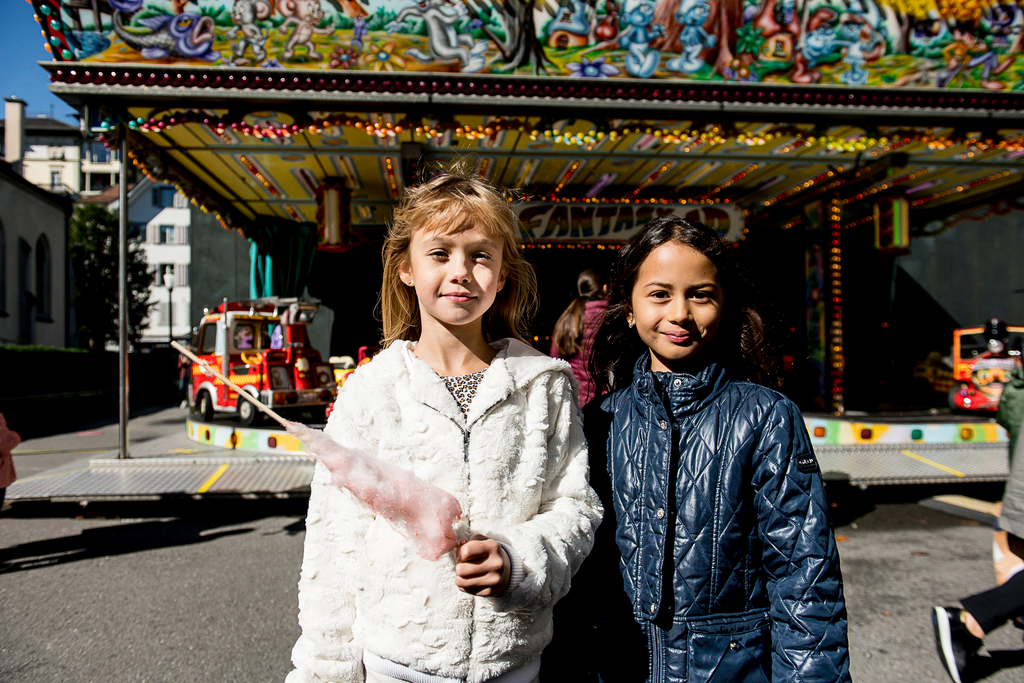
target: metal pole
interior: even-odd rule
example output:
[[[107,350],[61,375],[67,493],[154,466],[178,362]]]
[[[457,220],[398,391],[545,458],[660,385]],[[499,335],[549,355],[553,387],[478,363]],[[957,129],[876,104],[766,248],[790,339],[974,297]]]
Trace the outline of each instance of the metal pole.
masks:
[[[129,413],[128,394],[129,384],[128,361],[128,310],[127,265],[128,252],[127,243],[128,228],[127,151],[127,126],[123,124],[120,127],[120,166],[119,189],[119,369],[119,446],[118,459],[128,459],[128,427]]]

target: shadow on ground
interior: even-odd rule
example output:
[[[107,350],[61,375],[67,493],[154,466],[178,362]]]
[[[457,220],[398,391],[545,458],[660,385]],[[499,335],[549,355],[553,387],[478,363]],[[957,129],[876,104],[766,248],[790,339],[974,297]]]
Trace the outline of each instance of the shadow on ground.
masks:
[[[879,530],[886,528],[887,518],[872,515],[878,504],[920,504],[936,496],[953,494],[993,502],[1001,499],[1004,487],[1003,482],[930,485],[904,485],[874,486],[864,489],[841,482],[826,482],[826,497],[829,502],[831,519],[835,528],[845,526],[855,522],[869,522]],[[925,510],[922,505],[922,514],[933,517],[937,523],[947,519],[950,524],[959,524],[962,517],[989,524],[994,521],[990,516],[964,513],[956,516],[935,510]]]
[[[293,499],[167,500],[147,502],[115,502],[95,503],[83,508],[77,504],[21,503],[10,508],[4,517],[21,518],[49,517],[118,520],[115,525],[86,528],[77,534],[0,548],[0,562],[8,572],[24,571],[104,556],[124,555],[141,551],[205,543],[222,537],[252,533],[255,527],[245,527],[247,523],[274,516],[296,517],[295,521],[273,533],[298,534],[304,532],[307,501],[301,497]]]

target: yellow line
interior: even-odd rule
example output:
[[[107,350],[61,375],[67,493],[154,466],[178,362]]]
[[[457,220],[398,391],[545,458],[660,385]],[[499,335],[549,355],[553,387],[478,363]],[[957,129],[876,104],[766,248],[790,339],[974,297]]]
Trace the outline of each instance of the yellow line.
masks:
[[[906,450],[902,450],[902,453],[912,458],[924,463],[932,466],[961,478],[967,476],[963,473],[933,461]]]
[[[221,465],[219,469],[197,490],[197,493],[206,493],[212,486],[224,473],[230,465],[226,463]]]

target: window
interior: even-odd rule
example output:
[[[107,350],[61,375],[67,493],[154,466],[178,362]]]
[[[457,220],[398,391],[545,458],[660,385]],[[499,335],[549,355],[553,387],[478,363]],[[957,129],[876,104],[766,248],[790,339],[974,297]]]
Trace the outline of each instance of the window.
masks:
[[[89,190],[98,192],[103,190],[110,186],[110,176],[107,174],[94,173],[89,175]]]
[[[35,254],[35,276],[36,314],[38,318],[51,318],[51,265],[50,250],[46,236],[41,234],[36,243]]]
[[[86,159],[95,163],[104,163],[111,161],[111,150],[106,147],[102,142],[96,141],[90,141],[85,144]]]
[[[162,208],[167,208],[173,206],[174,197],[176,190],[172,187],[159,187],[152,190],[152,202],[155,207]]]
[[[175,244],[175,227],[170,225],[159,225],[158,239],[158,243],[163,244]]]
[[[208,355],[216,353],[216,335],[217,337],[216,323],[207,323],[202,327],[200,336],[199,351],[199,355]]]
[[[61,188],[63,184],[62,181],[62,173],[61,169],[51,169],[51,173],[50,190],[57,190]]]

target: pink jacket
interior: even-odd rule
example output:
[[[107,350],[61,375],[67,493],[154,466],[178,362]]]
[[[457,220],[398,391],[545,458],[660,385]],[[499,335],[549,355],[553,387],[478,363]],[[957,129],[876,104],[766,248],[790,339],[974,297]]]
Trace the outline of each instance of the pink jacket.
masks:
[[[0,489],[4,489],[16,480],[16,474],[11,451],[20,443],[21,439],[17,433],[8,429],[4,416],[0,413]]]
[[[608,303],[606,299],[595,299],[585,302],[584,329],[581,344],[581,349],[577,354],[565,358],[570,364],[573,374],[577,380],[579,386],[578,399],[580,408],[584,406],[597,395],[596,386],[589,373],[588,367],[592,342]],[[553,342],[552,343],[549,355],[556,358],[562,358],[561,354]]]

